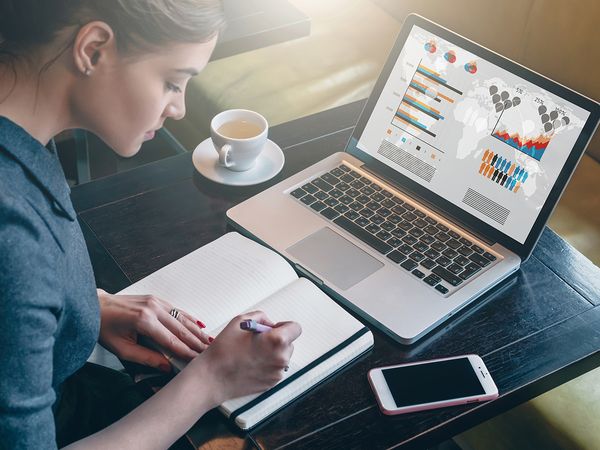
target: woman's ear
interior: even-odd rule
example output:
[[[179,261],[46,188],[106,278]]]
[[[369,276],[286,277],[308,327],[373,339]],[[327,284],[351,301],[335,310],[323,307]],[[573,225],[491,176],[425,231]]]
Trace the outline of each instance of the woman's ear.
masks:
[[[88,76],[92,74],[100,64],[111,59],[116,51],[116,45],[114,33],[111,27],[103,21],[94,21],[82,26],[75,38],[73,49],[74,64],[78,71]]]

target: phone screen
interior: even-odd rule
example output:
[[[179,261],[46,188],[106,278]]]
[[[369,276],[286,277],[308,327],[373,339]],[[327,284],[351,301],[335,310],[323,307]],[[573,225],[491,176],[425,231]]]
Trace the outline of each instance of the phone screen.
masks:
[[[382,372],[397,406],[400,407],[441,401],[484,394],[485,390],[479,381],[468,358],[456,359],[387,369],[383,369]]]

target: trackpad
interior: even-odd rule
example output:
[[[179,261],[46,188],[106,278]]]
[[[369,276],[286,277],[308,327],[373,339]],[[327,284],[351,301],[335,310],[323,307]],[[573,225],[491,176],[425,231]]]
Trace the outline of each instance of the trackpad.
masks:
[[[318,276],[323,276],[332,282],[338,287],[345,290],[356,284],[385,265],[329,228],[323,228],[290,247],[286,250],[292,255],[307,269],[314,272]]]

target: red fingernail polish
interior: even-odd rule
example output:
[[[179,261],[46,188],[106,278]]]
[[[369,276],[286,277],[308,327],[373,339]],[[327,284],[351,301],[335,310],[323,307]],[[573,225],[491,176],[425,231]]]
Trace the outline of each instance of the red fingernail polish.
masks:
[[[166,373],[170,373],[171,372],[171,368],[169,364],[160,364],[159,366],[159,370]]]
[[[212,337],[207,338],[209,339],[209,343],[212,343],[214,340],[214,338]]]
[[[202,322],[198,320],[197,322],[196,320],[197,325],[201,328],[206,328],[206,325]]]

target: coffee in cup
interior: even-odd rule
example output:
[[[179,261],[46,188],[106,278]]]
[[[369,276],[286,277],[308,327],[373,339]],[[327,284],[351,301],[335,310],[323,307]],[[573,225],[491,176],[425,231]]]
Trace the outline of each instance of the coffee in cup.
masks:
[[[262,151],[266,143],[268,134],[268,124],[265,118],[257,112],[240,109],[231,109],[218,114],[211,120],[211,137],[215,148],[219,156],[219,165],[234,171],[243,171],[251,169],[255,164],[257,158]]]

